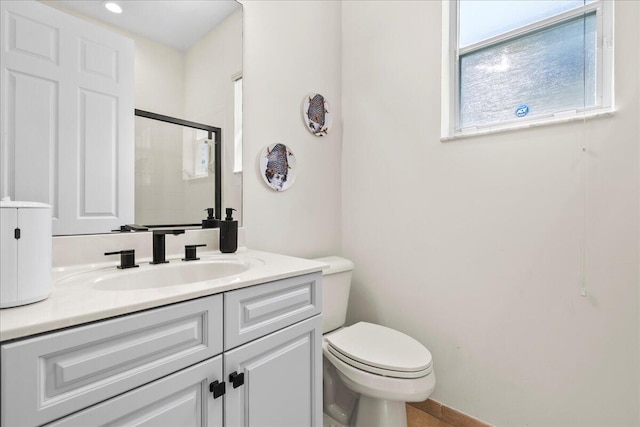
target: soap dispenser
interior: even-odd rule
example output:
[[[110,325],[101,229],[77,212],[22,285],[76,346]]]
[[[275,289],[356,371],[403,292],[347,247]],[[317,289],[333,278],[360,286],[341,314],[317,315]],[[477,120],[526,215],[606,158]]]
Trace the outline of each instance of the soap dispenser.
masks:
[[[208,212],[208,214],[207,218],[202,220],[202,228],[218,228],[219,226],[220,221],[214,217],[214,208],[208,208],[204,210]]]
[[[220,239],[219,248],[222,253],[232,253],[236,252],[237,248],[238,221],[233,219],[232,215],[235,209],[231,208],[226,208],[226,219],[220,222]]]

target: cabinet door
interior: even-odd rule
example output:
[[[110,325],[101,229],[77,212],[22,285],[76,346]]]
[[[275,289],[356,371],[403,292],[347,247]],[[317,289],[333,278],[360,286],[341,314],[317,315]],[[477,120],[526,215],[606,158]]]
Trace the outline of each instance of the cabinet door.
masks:
[[[214,399],[208,385],[217,380],[222,382],[222,356],[218,356],[164,378],[47,425],[59,427],[113,426],[186,427],[222,427],[223,413],[223,396]]]
[[[322,408],[322,400],[321,316],[316,316],[225,353],[225,380],[227,380],[227,393],[225,397],[225,420],[228,427],[248,426],[261,427],[292,427],[321,426]],[[244,383],[235,388],[229,376],[234,372],[244,375]]]

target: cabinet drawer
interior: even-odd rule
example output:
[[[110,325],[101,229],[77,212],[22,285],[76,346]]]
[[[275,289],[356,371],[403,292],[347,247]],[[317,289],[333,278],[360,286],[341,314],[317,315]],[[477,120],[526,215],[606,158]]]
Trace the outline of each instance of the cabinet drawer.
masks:
[[[224,334],[225,350],[230,349],[300,321],[321,313],[322,296],[321,291],[322,273],[318,272],[228,292],[224,294],[225,314]]]
[[[208,385],[215,381],[222,381],[222,355],[216,357],[101,403],[47,425],[51,427],[60,427],[115,426],[137,426],[144,425],[158,427],[222,427],[223,396],[214,399]]]
[[[1,426],[34,426],[49,422],[142,385],[218,354],[222,352],[222,294],[164,307],[2,345],[1,351],[2,399]]]

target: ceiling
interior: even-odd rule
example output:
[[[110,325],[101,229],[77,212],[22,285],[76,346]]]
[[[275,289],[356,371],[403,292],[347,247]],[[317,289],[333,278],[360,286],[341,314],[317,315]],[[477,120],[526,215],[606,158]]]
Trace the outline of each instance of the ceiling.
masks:
[[[53,5],[59,8],[72,10],[180,50],[185,50],[201,38],[232,13],[242,6],[234,0],[124,0],[115,1],[124,9],[123,14],[114,14],[105,9],[103,0],[53,0],[44,2]]]

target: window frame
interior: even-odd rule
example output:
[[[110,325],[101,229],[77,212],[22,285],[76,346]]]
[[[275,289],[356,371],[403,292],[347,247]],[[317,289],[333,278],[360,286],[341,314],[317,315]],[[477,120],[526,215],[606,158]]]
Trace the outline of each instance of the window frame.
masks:
[[[443,0],[443,8],[442,109],[443,113],[441,139],[446,140],[475,135],[509,130],[612,114],[614,110],[613,65],[613,40],[614,2],[610,0],[598,0],[515,29],[460,48],[458,47],[460,22],[459,11],[459,0]],[[596,13],[596,105],[548,113],[543,113],[524,118],[517,118],[462,128],[458,126],[460,122],[460,57],[543,30],[555,27],[572,20],[592,13]]]
[[[242,132],[243,116],[243,77],[241,73],[232,77],[234,96],[234,129],[233,136],[234,134],[233,149],[234,154],[233,161],[233,173],[243,173],[243,167],[242,161],[243,157],[243,136]]]

